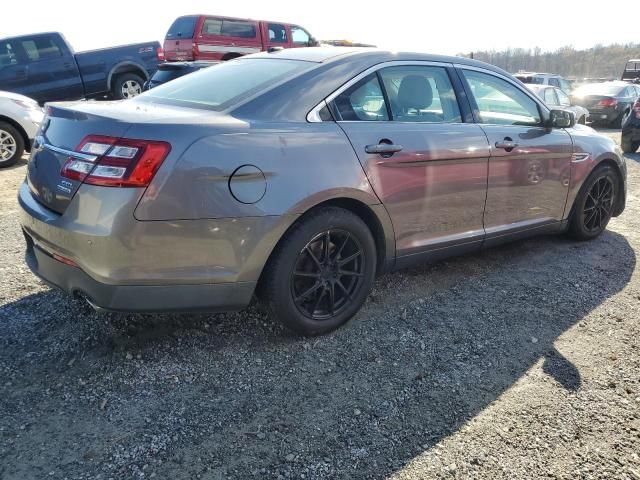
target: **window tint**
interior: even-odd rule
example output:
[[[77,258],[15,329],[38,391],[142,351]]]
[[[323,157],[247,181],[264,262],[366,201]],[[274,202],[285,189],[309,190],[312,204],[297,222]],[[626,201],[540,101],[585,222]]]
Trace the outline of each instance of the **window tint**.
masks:
[[[570,106],[571,104],[569,96],[563,91],[561,90],[556,90],[556,92],[558,96],[559,101],[559,105],[564,106]]]
[[[175,38],[192,38],[194,33],[197,17],[195,16],[187,16],[183,17],[180,17],[173,22],[166,35],[166,39]]]
[[[303,29],[297,26],[291,26],[291,30],[292,42],[295,44],[300,44],[307,45],[310,40],[310,35]]]
[[[277,24],[270,23],[268,26],[269,35],[270,43],[288,43],[287,35],[285,26],[281,24]]]
[[[244,38],[255,38],[256,34],[255,24],[251,22],[233,20],[214,18],[205,19],[202,29],[202,33],[205,35],[216,35],[237,37]]]
[[[211,68],[206,68],[157,87],[141,95],[138,99],[170,104],[219,110],[226,109],[239,101],[268,88],[280,81],[292,77],[303,70],[314,67],[310,62],[291,60],[255,59],[246,59],[232,62],[224,62]]]
[[[62,56],[62,54],[59,48],[55,43],[51,37],[37,37],[31,39],[23,40],[20,42],[28,58],[31,62],[47,59],[56,58]]]
[[[544,100],[547,105],[552,106],[557,106],[558,104],[558,100],[555,93],[554,88],[548,88],[544,89]]]
[[[378,80],[377,75],[373,74],[366,77],[355,84],[339,95],[333,102],[335,109],[338,114],[340,120],[349,121],[380,121],[389,120],[386,106],[383,94]]]
[[[0,42],[0,68],[6,66],[18,64],[18,59],[15,50],[13,46],[10,42]]]
[[[486,124],[515,125],[539,125],[541,121],[540,114],[536,102],[523,92],[508,82],[492,75],[463,69],[462,72],[468,83],[479,110],[480,122]]]
[[[555,78],[550,78],[548,84],[556,87],[560,88],[560,83],[559,79]]]
[[[447,73],[443,67],[420,66],[390,67],[379,70],[385,88],[394,121],[415,122],[461,122],[461,117],[454,91]]]

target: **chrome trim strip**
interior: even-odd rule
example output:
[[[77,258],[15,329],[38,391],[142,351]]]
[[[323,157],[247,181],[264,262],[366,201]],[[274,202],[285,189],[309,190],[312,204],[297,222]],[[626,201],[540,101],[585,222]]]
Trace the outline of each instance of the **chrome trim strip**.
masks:
[[[69,156],[78,159],[93,163],[98,159],[98,156],[68,150],[45,143],[40,145],[41,147],[50,151],[60,154]]]
[[[396,61],[389,61],[380,63],[370,67],[354,77],[333,92],[311,110],[308,114],[306,118],[308,122],[315,123],[321,122],[318,112],[324,105],[329,103],[344,91],[363,78],[376,71],[383,68],[395,66],[433,66],[446,68],[447,67],[452,67],[453,63],[441,62],[437,62],[417,60],[416,61],[402,60],[403,61],[398,60]]]

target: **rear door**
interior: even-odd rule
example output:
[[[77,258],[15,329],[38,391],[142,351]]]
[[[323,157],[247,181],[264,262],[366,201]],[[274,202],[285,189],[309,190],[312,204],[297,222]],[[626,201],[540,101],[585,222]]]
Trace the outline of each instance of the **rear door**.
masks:
[[[194,60],[193,49],[193,45],[196,39],[194,38],[199,18],[198,16],[184,16],[176,19],[167,32],[163,46],[166,60],[169,61]]]
[[[542,125],[541,109],[534,97],[507,78],[492,72],[459,66],[474,109],[474,116],[486,134],[491,150],[489,165],[488,188],[484,224],[488,238],[516,230],[532,228],[562,220],[568,189],[573,146],[570,136],[564,129],[548,129]]]
[[[287,25],[280,23],[269,22],[266,23],[267,33],[268,43],[267,47],[276,47],[289,48],[291,44],[290,39],[290,31]]]
[[[478,125],[463,122],[463,114],[457,100],[450,75],[452,71],[447,64],[393,62],[359,79],[334,98],[331,104],[340,125],[349,138],[374,189],[389,213],[395,229],[397,256],[409,258],[417,254],[433,253],[446,247],[456,247],[471,250],[479,247],[484,235],[482,224],[486,189],[489,150],[486,137]]]
[[[74,58],[58,36],[50,35],[36,35],[27,37],[22,37],[17,41],[18,47],[23,51],[26,58],[26,76],[24,89],[21,93],[35,99],[40,103],[83,98],[83,88],[77,65]]]

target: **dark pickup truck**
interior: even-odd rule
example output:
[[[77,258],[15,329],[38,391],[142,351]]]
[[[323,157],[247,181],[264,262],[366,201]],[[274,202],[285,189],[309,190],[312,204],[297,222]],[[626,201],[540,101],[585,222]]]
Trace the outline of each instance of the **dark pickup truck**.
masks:
[[[162,52],[159,42],[149,42],[75,53],[62,34],[55,32],[50,32],[0,39],[0,90],[18,93],[33,98],[42,104],[51,101],[75,100],[85,98],[97,98],[107,96],[118,99],[129,98],[141,93],[143,85],[157,69]]]

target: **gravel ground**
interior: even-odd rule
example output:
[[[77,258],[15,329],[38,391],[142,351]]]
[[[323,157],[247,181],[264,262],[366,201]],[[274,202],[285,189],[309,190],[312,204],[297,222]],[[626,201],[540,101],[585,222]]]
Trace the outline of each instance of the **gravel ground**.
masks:
[[[23,262],[23,241],[17,222],[16,190],[25,173],[24,162],[0,175],[0,479],[62,478],[74,479],[291,478],[320,479],[408,478],[615,478],[640,480],[640,353],[639,348],[640,276],[636,267],[636,252],[640,251],[640,154],[628,156],[630,189],[626,213],[611,222],[608,232],[592,243],[577,243],[561,236],[539,238],[382,277],[361,313],[345,328],[325,337],[310,340],[292,337],[254,308],[238,314],[202,316],[99,315],[83,304],[49,289],[32,276]]]

